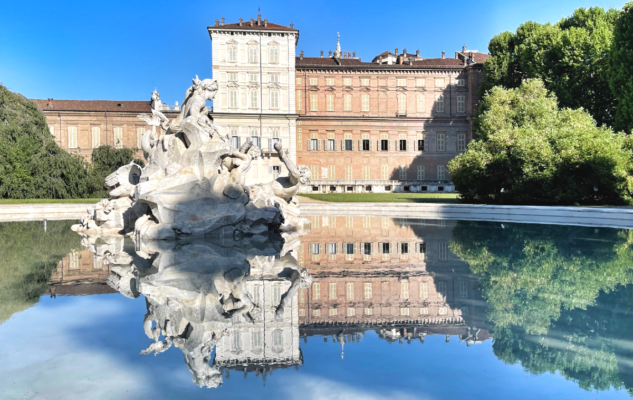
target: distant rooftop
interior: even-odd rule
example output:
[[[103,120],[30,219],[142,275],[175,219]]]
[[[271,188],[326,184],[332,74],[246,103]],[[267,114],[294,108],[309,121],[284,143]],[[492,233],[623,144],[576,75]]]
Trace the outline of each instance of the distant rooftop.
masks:
[[[224,24],[224,17],[221,18],[221,20],[216,20],[215,25],[207,27],[209,29],[232,29],[255,30],[278,30],[299,31],[294,28],[292,23],[290,23],[290,27],[270,22],[266,19],[262,20],[261,18],[261,14],[258,14],[258,19],[251,19],[248,21],[244,21],[241,17],[239,22]]]

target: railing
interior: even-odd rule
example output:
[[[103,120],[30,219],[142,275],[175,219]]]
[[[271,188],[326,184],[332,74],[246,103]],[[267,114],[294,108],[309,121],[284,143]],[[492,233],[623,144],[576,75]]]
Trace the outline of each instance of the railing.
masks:
[[[451,180],[379,180],[375,179],[367,180],[335,180],[311,179],[310,184],[312,186],[316,186],[323,185],[327,186],[346,185],[361,185],[368,186],[372,185],[391,186],[401,185],[404,186],[424,186],[447,185],[452,185]]]

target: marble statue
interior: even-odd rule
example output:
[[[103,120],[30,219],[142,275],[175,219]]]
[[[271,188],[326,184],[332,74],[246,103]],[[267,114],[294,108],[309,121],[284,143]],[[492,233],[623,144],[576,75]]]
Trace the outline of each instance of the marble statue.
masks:
[[[206,102],[214,99],[218,89],[217,81],[209,79],[201,80],[196,76],[186,93],[178,116],[171,121],[159,110],[161,106],[157,90],[152,95],[152,115],[138,115],[151,127],[143,134],[141,142],[147,165],[142,168],[132,162],[107,177],[105,182],[110,188],[110,199],[104,200],[89,209],[87,215],[72,229],[84,235],[133,235],[147,240],[172,239],[187,236],[213,236],[262,234],[269,231],[288,232],[304,229],[309,222],[301,218],[299,204],[295,196],[302,186],[310,182],[310,170],[305,166],[295,166],[279,143],[274,147],[289,172],[289,176],[250,186],[245,186],[245,177],[253,161],[261,156],[261,150],[250,140],[238,149],[232,147],[230,141],[215,128],[206,108]]]

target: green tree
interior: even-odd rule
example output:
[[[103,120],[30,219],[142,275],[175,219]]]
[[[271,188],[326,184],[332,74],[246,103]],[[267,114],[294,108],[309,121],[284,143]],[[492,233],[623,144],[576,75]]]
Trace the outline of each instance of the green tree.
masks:
[[[133,161],[142,167],[144,166],[143,160],[138,159],[134,159],[135,149],[123,148],[118,149],[111,146],[101,146],[94,149],[92,155],[92,164],[90,168],[91,179],[96,187],[101,189],[95,192],[95,197],[107,197],[108,193],[108,189],[105,185],[105,177],[115,171],[122,166],[126,165]]]
[[[82,158],[68,154],[57,145],[49,132],[44,115],[34,103],[0,85],[0,198],[88,198],[95,190],[94,184],[88,173],[87,166]]]
[[[484,80],[481,96],[496,86],[502,86],[506,88],[517,88],[524,80],[537,78],[542,80],[547,88],[557,96],[560,106],[576,109],[581,107],[591,114],[599,125],[610,125],[613,121],[616,103],[609,86],[609,53],[613,40],[613,27],[619,12],[612,9],[606,11],[599,7],[577,9],[572,16],[562,19],[554,25],[537,23],[529,21],[519,26],[515,33],[505,32],[495,36],[489,43],[490,58],[484,62]]]
[[[610,87],[617,101],[617,111],[615,117],[615,127],[620,130],[630,133],[633,128],[633,2],[629,2],[624,7],[614,26],[614,33],[613,44],[610,51],[609,60],[609,64],[611,69],[610,80]]]
[[[483,99],[473,126],[479,138],[470,143],[466,151],[451,161],[448,166],[453,181],[462,198],[468,201],[502,204],[533,204],[556,205],[583,204],[625,204],[631,201],[631,150],[627,148],[628,140],[625,135],[613,133],[609,128],[596,126],[595,120],[583,110],[558,109],[556,97],[548,92],[541,80],[526,80],[516,89],[493,88]]]

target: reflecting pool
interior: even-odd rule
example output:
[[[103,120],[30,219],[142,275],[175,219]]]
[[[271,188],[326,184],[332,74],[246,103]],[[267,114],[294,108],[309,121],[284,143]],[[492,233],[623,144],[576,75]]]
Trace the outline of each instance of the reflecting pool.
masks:
[[[273,398],[330,399],[483,399],[510,397],[514,399],[630,399],[633,389],[633,231],[590,227],[464,221],[322,216],[311,218],[311,231],[303,236],[193,240],[174,242],[135,243],[128,238],[85,239],[70,230],[73,221],[0,223],[0,359],[0,399]]]

